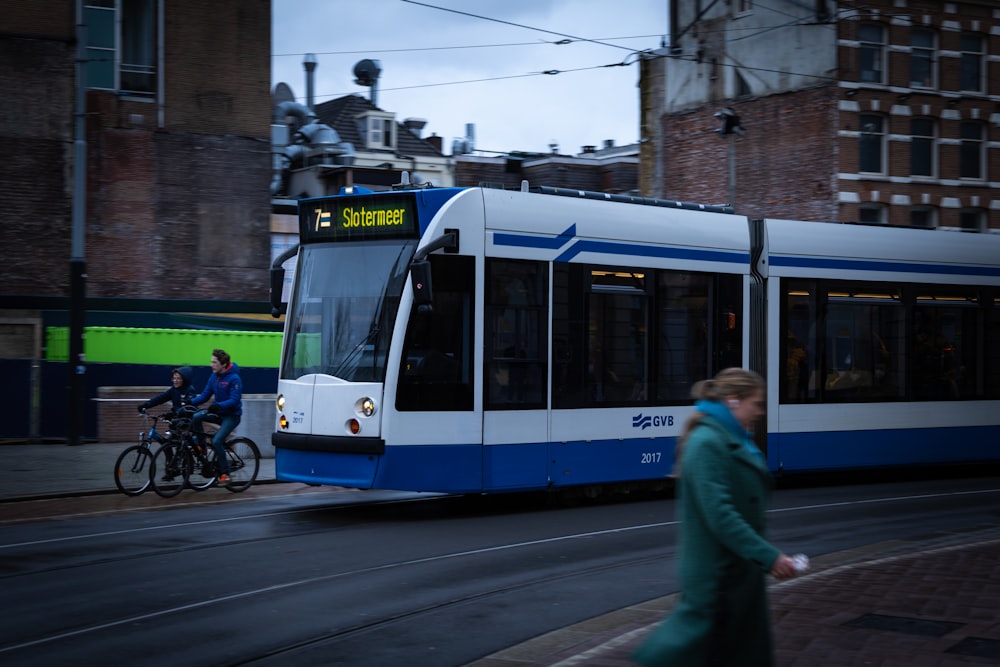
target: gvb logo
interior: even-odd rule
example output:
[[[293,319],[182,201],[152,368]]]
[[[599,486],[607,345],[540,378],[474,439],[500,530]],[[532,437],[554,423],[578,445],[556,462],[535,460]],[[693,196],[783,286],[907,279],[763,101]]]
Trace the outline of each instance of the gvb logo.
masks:
[[[674,419],[672,415],[644,415],[641,413],[632,418],[632,427],[644,430],[650,427],[674,426]]]

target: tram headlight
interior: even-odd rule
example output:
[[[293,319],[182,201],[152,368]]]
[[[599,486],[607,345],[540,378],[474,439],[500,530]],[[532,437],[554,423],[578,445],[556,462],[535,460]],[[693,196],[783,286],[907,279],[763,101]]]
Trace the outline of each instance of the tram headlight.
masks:
[[[375,400],[369,397],[364,397],[355,402],[355,411],[359,416],[363,416],[367,418],[373,416],[377,410],[377,406]]]
[[[276,398],[276,407],[279,412],[283,411],[285,404],[285,398],[282,394],[278,394]]]
[[[363,414],[367,417],[371,417],[375,413],[376,409],[375,402],[370,398],[366,398],[362,400],[361,407]]]

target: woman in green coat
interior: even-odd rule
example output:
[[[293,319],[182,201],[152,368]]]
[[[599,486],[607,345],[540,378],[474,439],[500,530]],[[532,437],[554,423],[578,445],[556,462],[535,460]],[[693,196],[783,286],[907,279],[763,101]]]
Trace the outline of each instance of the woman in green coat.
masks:
[[[715,378],[697,383],[692,390],[696,409],[679,440],[676,468],[680,519],[679,555],[680,599],[674,610],[633,655],[634,660],[648,667],[706,667],[710,666],[767,667],[774,663],[765,580],[766,573],[782,579],[796,575],[795,562],[764,539],[766,505],[772,482],[763,455],[749,436],[754,424],[765,412],[764,383],[758,374],[734,367],[719,373]]]

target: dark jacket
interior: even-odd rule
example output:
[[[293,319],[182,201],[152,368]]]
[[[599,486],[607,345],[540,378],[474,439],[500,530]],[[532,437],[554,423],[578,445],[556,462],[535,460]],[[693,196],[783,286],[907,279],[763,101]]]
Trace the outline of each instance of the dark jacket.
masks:
[[[205,389],[190,401],[195,405],[199,405],[214,395],[214,404],[219,407],[219,414],[226,416],[230,415],[237,416],[242,416],[242,382],[238,372],[239,368],[235,362],[231,362],[227,367],[216,374],[212,375]]]
[[[678,556],[682,594],[677,606],[633,657],[644,666],[664,665],[746,667],[766,667],[774,664],[765,577],[781,552],[764,539],[765,513],[773,481],[762,458],[749,451],[740,440],[718,422],[706,415],[690,434],[682,456],[678,492],[682,526]]]
[[[190,402],[190,399],[197,394],[197,389],[191,384],[192,376],[192,369],[189,367],[179,367],[171,370],[171,377],[175,371],[181,374],[183,382],[180,388],[175,387],[172,385],[163,392],[145,401],[141,406],[145,410],[170,401],[172,405],[172,410],[176,413],[182,406],[185,402]]]

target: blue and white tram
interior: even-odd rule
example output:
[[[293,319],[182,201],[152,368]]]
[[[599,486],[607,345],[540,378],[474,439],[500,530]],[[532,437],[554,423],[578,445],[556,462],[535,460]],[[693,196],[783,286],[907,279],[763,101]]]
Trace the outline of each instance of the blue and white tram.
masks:
[[[730,365],[753,367],[769,379],[769,420],[761,439],[775,472],[1000,458],[986,443],[997,442],[1000,428],[986,416],[1000,408],[1000,343],[999,237],[815,223],[749,220],[723,208],[547,189],[512,191],[476,187],[345,194],[300,201],[300,243],[279,374],[275,472],[280,480],[361,488],[488,493],[660,479],[672,469],[674,444],[691,409],[690,386]],[[961,357],[962,369],[945,388],[917,373],[915,324],[947,338],[933,344]],[[963,445],[951,443],[959,427]]]
[[[777,220],[767,220],[764,224],[760,271],[766,278],[768,404],[767,457],[774,471],[798,471],[999,460],[1000,448],[1000,236],[892,227]]]

